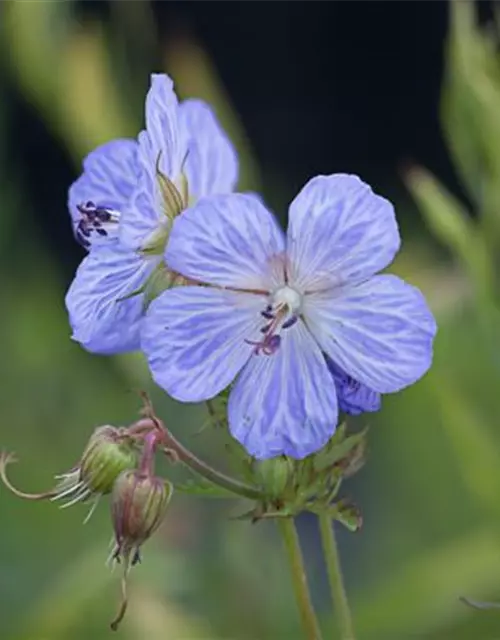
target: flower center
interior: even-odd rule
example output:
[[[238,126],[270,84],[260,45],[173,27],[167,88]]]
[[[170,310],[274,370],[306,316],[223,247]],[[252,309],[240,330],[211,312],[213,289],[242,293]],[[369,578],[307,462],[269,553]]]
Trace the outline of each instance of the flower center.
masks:
[[[298,320],[302,299],[300,294],[292,288],[286,286],[278,289],[271,296],[271,301],[261,313],[266,322],[260,330],[263,335],[263,339],[259,341],[252,341],[246,340],[247,343],[255,346],[254,353],[258,356],[261,352],[265,355],[272,355],[277,351],[281,343],[281,338],[280,331],[285,330],[293,326]]]
[[[290,313],[296,314],[300,309],[302,302],[302,296],[294,289],[288,286],[284,286],[276,290],[271,297],[273,307],[278,307],[285,306],[289,309]]]
[[[103,237],[108,236],[110,226],[118,224],[120,217],[120,213],[113,209],[102,206],[97,206],[91,200],[76,206],[81,215],[81,217],[76,227],[76,235],[77,239],[85,248],[89,248],[91,244],[91,238],[93,234]]]

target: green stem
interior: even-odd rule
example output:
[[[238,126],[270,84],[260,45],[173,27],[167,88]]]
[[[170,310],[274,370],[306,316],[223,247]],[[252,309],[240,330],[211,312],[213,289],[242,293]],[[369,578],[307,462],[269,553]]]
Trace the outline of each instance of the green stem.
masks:
[[[307,640],[321,640],[321,633],[310,597],[301,549],[298,535],[293,518],[288,517],[276,520],[282,536],[287,553],[292,575],[293,584],[296,600],[299,610]]]
[[[253,500],[261,500],[263,496],[261,491],[249,485],[220,472],[210,466],[196,456],[179,442],[175,438],[170,431],[165,430],[163,441],[169,454],[172,450],[178,459],[191,469],[211,482],[220,486],[231,492]]]
[[[343,580],[338,549],[335,537],[334,526],[331,517],[328,513],[323,512],[318,514],[320,531],[330,587],[331,595],[335,614],[338,616],[341,640],[355,640],[352,617]]]
[[[181,444],[167,428],[163,422],[154,414],[148,398],[144,395],[146,406],[147,416],[131,425],[127,430],[129,434],[147,433],[151,430],[158,430],[161,434],[161,442],[163,451],[167,456],[171,456],[180,461],[191,469],[211,482],[220,486],[235,494],[254,500],[262,500],[264,496],[261,491],[245,483],[224,474],[218,471],[203,461]]]

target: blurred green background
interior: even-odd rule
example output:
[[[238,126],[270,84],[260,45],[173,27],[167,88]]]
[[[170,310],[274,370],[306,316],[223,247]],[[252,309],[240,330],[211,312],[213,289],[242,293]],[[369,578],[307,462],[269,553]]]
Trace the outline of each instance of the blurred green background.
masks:
[[[481,23],[472,3],[204,3],[98,2],[4,1],[0,9],[0,282],[2,297],[0,328],[1,447],[18,452],[21,462],[10,470],[13,480],[25,490],[42,490],[76,461],[92,429],[101,423],[126,424],[135,418],[140,402],[132,389],[151,390],[159,412],[182,441],[215,463],[222,453],[206,432],[196,436],[204,412],[173,404],[153,389],[140,355],[104,359],[86,353],[71,340],[62,297],[83,254],[72,238],[65,205],[67,187],[79,172],[83,156],[98,144],[115,137],[134,136],[142,125],[143,101],[151,70],[171,73],[181,97],[196,96],[210,100],[241,153],[241,189],[260,189],[282,215],[295,191],[315,173],[355,171],[396,202],[405,244],[392,270],[423,289],[440,322],[434,368],[420,383],[397,396],[385,398],[382,412],[371,418],[369,463],[346,489],[364,513],[364,527],[357,535],[340,531],[341,550],[359,639],[500,640],[500,611],[475,611],[458,602],[458,596],[500,601],[500,324],[498,319],[500,227],[500,67],[497,5],[481,2]],[[164,528],[145,548],[143,564],[131,573],[131,610],[119,634],[125,638],[212,640],[221,638],[260,640],[301,639],[287,567],[272,522],[255,525],[230,520],[246,506],[175,496]],[[8,640],[55,640],[111,637],[108,625],[118,601],[119,575],[105,567],[111,530],[105,501],[84,527],[85,505],[62,511],[52,504],[22,502],[0,487],[0,638]],[[315,600],[328,638],[336,638],[314,518],[302,518],[299,524]],[[413,67],[405,68],[405,58],[388,73],[383,63],[413,49]],[[356,52],[345,43],[359,29],[369,44]],[[343,49],[316,34],[321,25],[323,36],[344,34]],[[261,71],[272,50],[271,73]]]

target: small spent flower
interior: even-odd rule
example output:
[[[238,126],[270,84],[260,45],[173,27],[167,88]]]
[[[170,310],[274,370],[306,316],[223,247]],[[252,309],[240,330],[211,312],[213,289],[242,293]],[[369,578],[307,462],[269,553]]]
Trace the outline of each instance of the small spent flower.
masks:
[[[137,140],[121,139],[106,143],[89,154],[83,162],[83,173],[69,189],[68,205],[76,238],[89,253],[84,259],[66,296],[66,302],[74,339],[90,352],[109,354],[130,351],[139,348],[139,326],[148,302],[157,290],[178,284],[181,280],[163,261],[163,254],[173,220],[191,203],[203,196],[231,192],[237,182],[238,164],[236,153],[209,106],[200,100],[187,100],[179,104],[170,78],[163,74],[153,74],[145,106],[145,130],[140,133]]]
[[[155,430],[145,436],[139,469],[123,471],[114,483],[111,499],[111,511],[115,543],[111,558],[117,562],[123,564],[122,587],[122,598],[118,612],[111,624],[111,629],[117,629],[126,612],[128,603],[127,588],[127,581],[129,569],[140,561],[140,547],[157,530],[164,518],[173,490],[172,483],[154,475],[154,466],[155,452],[161,435]]]
[[[430,368],[436,323],[420,291],[393,275],[375,275],[390,264],[400,247],[400,237],[393,206],[354,175],[317,176],[308,183],[290,205],[288,230],[285,237],[274,217],[258,199],[237,194],[202,199],[174,222],[165,256],[168,266],[188,278],[212,287],[185,286],[165,291],[150,305],[143,327],[141,344],[156,382],[175,398],[184,402],[199,402],[213,397],[232,384],[228,405],[229,430],[254,458],[263,459],[284,455],[300,459],[322,448],[335,431],[340,410],[356,413],[379,409],[380,394],[396,392],[417,381]]]
[[[139,550],[141,546],[157,529],[163,520],[172,494],[172,485],[164,479],[144,473],[139,470],[130,470],[122,472],[115,482],[111,498],[112,518],[116,544],[113,554],[113,558],[118,561],[125,560],[133,565],[139,561]]]

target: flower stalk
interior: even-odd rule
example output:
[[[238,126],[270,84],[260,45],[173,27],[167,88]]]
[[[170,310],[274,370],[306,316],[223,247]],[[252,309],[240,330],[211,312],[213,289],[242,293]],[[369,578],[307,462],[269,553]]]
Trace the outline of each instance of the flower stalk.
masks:
[[[321,632],[312,603],[309,591],[302,553],[299,539],[294,520],[293,518],[277,518],[278,527],[282,537],[291,571],[294,591],[297,604],[307,640],[321,640]]]
[[[145,394],[141,394],[145,405],[143,412],[144,417],[129,428],[136,433],[156,429],[160,432],[159,441],[163,446],[163,453],[167,456],[183,463],[193,471],[213,483],[237,495],[253,500],[260,500],[264,498],[264,494],[258,489],[239,480],[233,478],[215,469],[203,461],[181,444],[154,412],[151,403]]]
[[[342,574],[339,555],[331,516],[326,512],[320,512],[318,515],[321,538],[328,576],[333,607],[338,620],[341,640],[355,640],[353,623]]]

